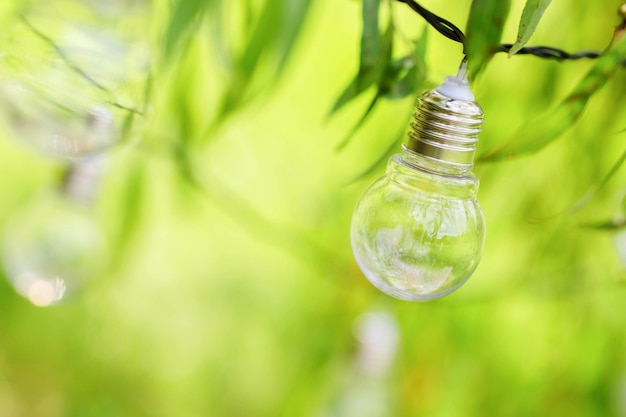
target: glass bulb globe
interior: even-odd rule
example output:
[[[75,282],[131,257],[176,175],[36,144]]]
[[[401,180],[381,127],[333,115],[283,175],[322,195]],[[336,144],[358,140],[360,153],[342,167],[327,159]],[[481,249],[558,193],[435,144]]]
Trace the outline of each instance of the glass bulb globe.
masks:
[[[367,189],[356,206],[351,223],[351,242],[356,261],[367,279],[384,293],[403,300],[422,301],[438,298],[450,293],[460,287],[476,269],[483,251],[485,236],[485,228],[483,214],[476,198],[479,182],[471,171],[475,147],[483,118],[482,109],[474,102],[466,80],[449,76],[443,85],[422,95],[418,102],[411,131],[402,153],[392,157],[388,163],[386,174]]]
[[[59,301],[67,295],[75,291],[101,271],[105,265],[107,252],[106,240],[103,232],[95,220],[87,200],[85,200],[84,183],[68,181],[72,194],[65,190],[45,195],[10,221],[5,234],[2,255],[3,266],[9,281],[16,291],[37,306],[49,306]]]

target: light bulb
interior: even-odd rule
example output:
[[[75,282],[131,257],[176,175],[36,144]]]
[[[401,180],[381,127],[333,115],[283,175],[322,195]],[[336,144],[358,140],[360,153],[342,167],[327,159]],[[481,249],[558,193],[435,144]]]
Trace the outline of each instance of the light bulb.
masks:
[[[59,301],[67,295],[80,288],[96,274],[101,272],[105,264],[107,248],[104,234],[94,218],[89,202],[94,191],[93,182],[96,176],[85,164],[70,169],[61,189],[35,200],[33,204],[22,211],[9,222],[4,238],[2,259],[7,278],[16,291],[37,306],[49,306]]]
[[[426,301],[447,295],[461,286],[476,269],[483,251],[485,235],[484,217],[477,200],[479,182],[472,172],[474,154],[483,118],[483,112],[474,97],[464,76],[464,67],[458,75],[450,77],[440,86],[425,93],[419,98],[408,138],[401,153],[393,156],[388,162],[386,174],[367,189],[356,206],[351,222],[351,242],[356,261],[367,279],[379,289],[390,296],[409,301]]]
[[[49,156],[68,158],[79,158],[102,153],[121,141],[142,95],[141,91],[147,70],[147,55],[137,39],[127,34],[128,30],[121,22],[142,24],[134,13],[119,13],[116,19],[99,9],[92,9],[86,2],[49,1],[32,3],[6,29],[6,33],[0,40],[3,53],[0,57],[0,114],[16,138]]]

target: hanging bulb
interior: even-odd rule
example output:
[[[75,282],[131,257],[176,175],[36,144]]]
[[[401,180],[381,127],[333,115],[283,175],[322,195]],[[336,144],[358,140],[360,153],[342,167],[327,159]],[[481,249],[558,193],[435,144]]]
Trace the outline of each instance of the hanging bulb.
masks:
[[[101,161],[88,161],[71,167],[68,172],[60,189],[36,201],[9,222],[5,236],[2,255],[4,268],[9,281],[17,292],[38,306],[49,306],[59,301],[80,287],[103,269],[106,257],[106,245],[104,234],[94,219],[90,203],[96,189],[95,185],[101,170]]]
[[[449,77],[439,87],[425,93],[419,98],[410,132],[401,154],[394,155],[388,162],[386,174],[367,189],[356,206],[351,223],[351,242],[356,261],[367,279],[384,293],[403,300],[424,301],[444,296],[459,288],[470,276],[478,265],[484,248],[485,228],[483,215],[476,198],[479,182],[472,172],[474,154],[483,118],[483,112],[475,100],[465,76],[465,68],[463,64],[458,75]]]

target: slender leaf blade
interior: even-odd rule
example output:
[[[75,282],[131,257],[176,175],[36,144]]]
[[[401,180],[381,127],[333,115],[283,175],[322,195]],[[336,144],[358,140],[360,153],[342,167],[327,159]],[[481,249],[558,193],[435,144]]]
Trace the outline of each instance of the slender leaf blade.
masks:
[[[404,98],[415,93],[419,86],[426,80],[427,72],[426,58],[425,58],[427,43],[427,33],[426,27],[421,37],[415,41],[415,47],[411,54],[394,62],[393,69],[388,76],[382,82],[378,92],[384,97],[391,100]]]
[[[414,93],[417,86],[417,67],[413,57],[409,56],[401,59],[399,64],[400,68],[394,69],[390,76],[383,79],[379,88],[379,92],[383,97],[391,100],[404,98],[413,93]]]
[[[376,48],[378,54],[375,60],[371,60],[369,56],[364,57],[362,54],[359,72],[335,102],[329,114],[332,115],[340,109],[346,104],[374,85],[379,84],[385,75],[391,63],[393,40],[394,28],[390,22],[382,36],[378,33],[380,45]],[[369,55],[369,51],[364,55]]]
[[[596,222],[585,223],[581,224],[581,227],[593,230],[602,231],[618,231],[626,228],[626,221],[622,220],[608,220]]]
[[[571,214],[583,208],[619,171],[626,161],[626,148],[615,163],[602,179],[591,186],[576,202],[566,209],[554,215],[541,219],[535,219],[534,222],[538,223],[550,220],[562,215]],[[623,205],[626,201],[622,201],[622,212],[625,212]],[[621,213],[621,217],[624,217],[624,213]]]
[[[363,0],[362,16],[363,26],[361,41],[360,58],[360,72],[375,68],[380,52],[382,42],[379,30],[379,16],[380,0]]]
[[[267,0],[262,9],[240,58],[235,61],[234,75],[224,96],[219,111],[220,119],[239,108],[249,98],[251,83],[260,65],[266,62],[273,62],[272,74],[277,78],[284,68],[291,53],[311,5],[311,0]],[[264,59],[269,56],[273,59],[271,61]]]
[[[283,5],[283,10],[281,28],[278,39],[277,51],[278,59],[277,74],[281,73],[286,64],[300,32],[305,22],[306,17],[313,0],[284,0]]]
[[[626,36],[622,36],[614,42],[613,46],[600,57],[595,64],[564,101],[552,112],[539,118],[536,122],[527,124],[512,136],[503,147],[480,158],[481,161],[492,161],[534,153],[540,150],[554,141],[573,126],[582,114],[589,100],[614,74],[620,67],[626,53]]]
[[[372,100],[364,113],[342,141],[338,144],[335,150],[339,152],[348,145],[350,141],[355,134],[360,128],[368,117],[376,105],[380,97],[379,93],[377,93]]]
[[[207,8],[214,5],[213,3],[220,0],[178,0],[172,3],[172,10],[170,20],[166,31],[164,49],[166,60],[172,57],[175,50],[185,48],[180,48],[180,44],[184,38],[189,36],[190,32]]]
[[[524,47],[534,32],[542,17],[545,11],[550,4],[552,0],[527,0],[520,21],[517,38],[509,52],[509,56],[511,56],[518,52],[523,47]]]
[[[468,59],[469,75],[470,79],[474,79],[485,67],[494,54],[499,50],[500,41],[504,25],[508,16],[510,8],[510,0],[473,0],[471,6],[470,12],[467,25],[467,31],[465,50]]]
[[[119,215],[115,218],[119,221],[115,226],[115,243],[112,247],[110,267],[114,269],[118,268],[123,262],[124,258],[133,242],[133,240],[141,225],[141,213],[144,208],[143,201],[145,191],[144,182],[145,178],[144,167],[137,158],[130,167],[122,192],[123,197],[121,201],[122,206],[119,209]]]
[[[378,170],[386,164],[388,159],[394,154],[398,152],[398,148],[401,142],[403,141],[406,129],[404,125],[402,130],[383,152],[381,153],[380,157],[376,160],[364,170],[351,179],[346,185],[354,183],[359,181],[367,177]]]

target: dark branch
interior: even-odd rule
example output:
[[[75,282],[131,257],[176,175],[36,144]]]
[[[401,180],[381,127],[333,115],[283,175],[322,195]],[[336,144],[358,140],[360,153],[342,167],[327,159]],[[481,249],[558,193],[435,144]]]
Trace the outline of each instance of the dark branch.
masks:
[[[20,17],[22,21],[34,34],[51,47],[54,51],[68,67],[80,77],[97,89],[104,92],[108,95],[112,95],[110,91],[103,85],[93,78],[80,67],[74,63],[67,57],[62,49],[49,37],[40,31],[27,19],[23,16]],[[128,107],[114,101],[108,103],[114,107],[142,116],[143,116],[141,111]]]
[[[440,33],[444,36],[454,41],[464,44],[465,42],[465,35],[458,27],[449,21],[431,12],[424,8],[416,2],[412,0],[396,0],[406,4],[423,18]]]

